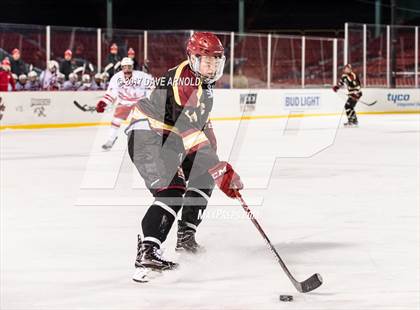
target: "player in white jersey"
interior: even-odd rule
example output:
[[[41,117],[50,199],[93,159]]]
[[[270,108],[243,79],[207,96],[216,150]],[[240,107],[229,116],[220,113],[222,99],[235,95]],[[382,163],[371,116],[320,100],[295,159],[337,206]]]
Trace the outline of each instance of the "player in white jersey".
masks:
[[[105,150],[110,150],[118,137],[118,131],[123,121],[127,119],[130,114],[133,105],[141,99],[148,96],[153,87],[153,80],[152,76],[141,71],[133,70],[133,60],[127,57],[121,61],[121,66],[122,70],[114,75],[111,79],[105,95],[98,103],[95,110],[99,113],[103,113],[108,104],[116,103],[116,106],[113,119],[111,123],[111,127],[108,140],[102,147]]]

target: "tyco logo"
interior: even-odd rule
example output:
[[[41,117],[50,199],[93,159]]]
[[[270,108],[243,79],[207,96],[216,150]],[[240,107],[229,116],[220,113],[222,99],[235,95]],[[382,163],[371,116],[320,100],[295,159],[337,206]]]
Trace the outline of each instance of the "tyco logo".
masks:
[[[387,98],[388,101],[393,101],[391,102],[395,103],[403,101],[409,101],[410,99],[410,95],[408,94],[396,94],[388,93]]]

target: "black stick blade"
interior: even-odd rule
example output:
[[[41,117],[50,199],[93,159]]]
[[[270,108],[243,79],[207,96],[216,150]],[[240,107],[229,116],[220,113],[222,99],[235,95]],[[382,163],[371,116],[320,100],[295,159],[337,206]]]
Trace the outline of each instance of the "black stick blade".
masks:
[[[322,285],[323,281],[322,278],[320,274],[316,273],[306,280],[302,282],[301,283],[301,291],[302,293],[306,293],[316,289],[317,288]]]

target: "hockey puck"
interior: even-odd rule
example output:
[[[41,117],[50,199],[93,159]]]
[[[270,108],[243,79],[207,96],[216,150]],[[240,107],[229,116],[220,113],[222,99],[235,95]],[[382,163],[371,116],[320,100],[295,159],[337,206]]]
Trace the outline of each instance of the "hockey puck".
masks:
[[[293,301],[293,296],[291,295],[280,295],[280,301],[286,302],[290,302]]]

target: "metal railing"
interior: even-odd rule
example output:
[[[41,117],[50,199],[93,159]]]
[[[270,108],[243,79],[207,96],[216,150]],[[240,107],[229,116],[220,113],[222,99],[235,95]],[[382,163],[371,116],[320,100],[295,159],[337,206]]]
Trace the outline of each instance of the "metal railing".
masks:
[[[351,63],[360,76],[364,87],[391,87],[393,79],[398,87],[419,87],[418,74],[419,55],[418,50],[419,27],[397,27],[392,31],[389,26],[374,27],[374,25],[351,24],[345,23],[345,39],[333,38],[268,34],[246,34],[230,32],[216,32],[225,47],[226,65],[224,74],[216,86],[220,88],[296,88],[329,87],[336,84],[338,74],[345,63]],[[107,54],[112,43],[119,45],[119,54],[124,57],[130,47],[136,51],[136,59],[148,63],[152,75],[160,76],[186,58],[185,49],[186,42],[194,30],[172,31],[157,31],[89,28],[8,24],[0,24],[0,60],[9,55],[12,49],[17,48],[21,50],[23,60],[42,71],[50,59],[62,61],[65,49],[72,50],[74,59],[91,63],[97,72],[102,72],[107,64]],[[395,61],[390,61],[393,52]],[[395,42],[391,45],[391,36]]]
[[[396,26],[367,24],[345,23],[345,37],[344,62],[352,64],[356,71],[360,72],[362,87],[419,87],[419,26]]]

